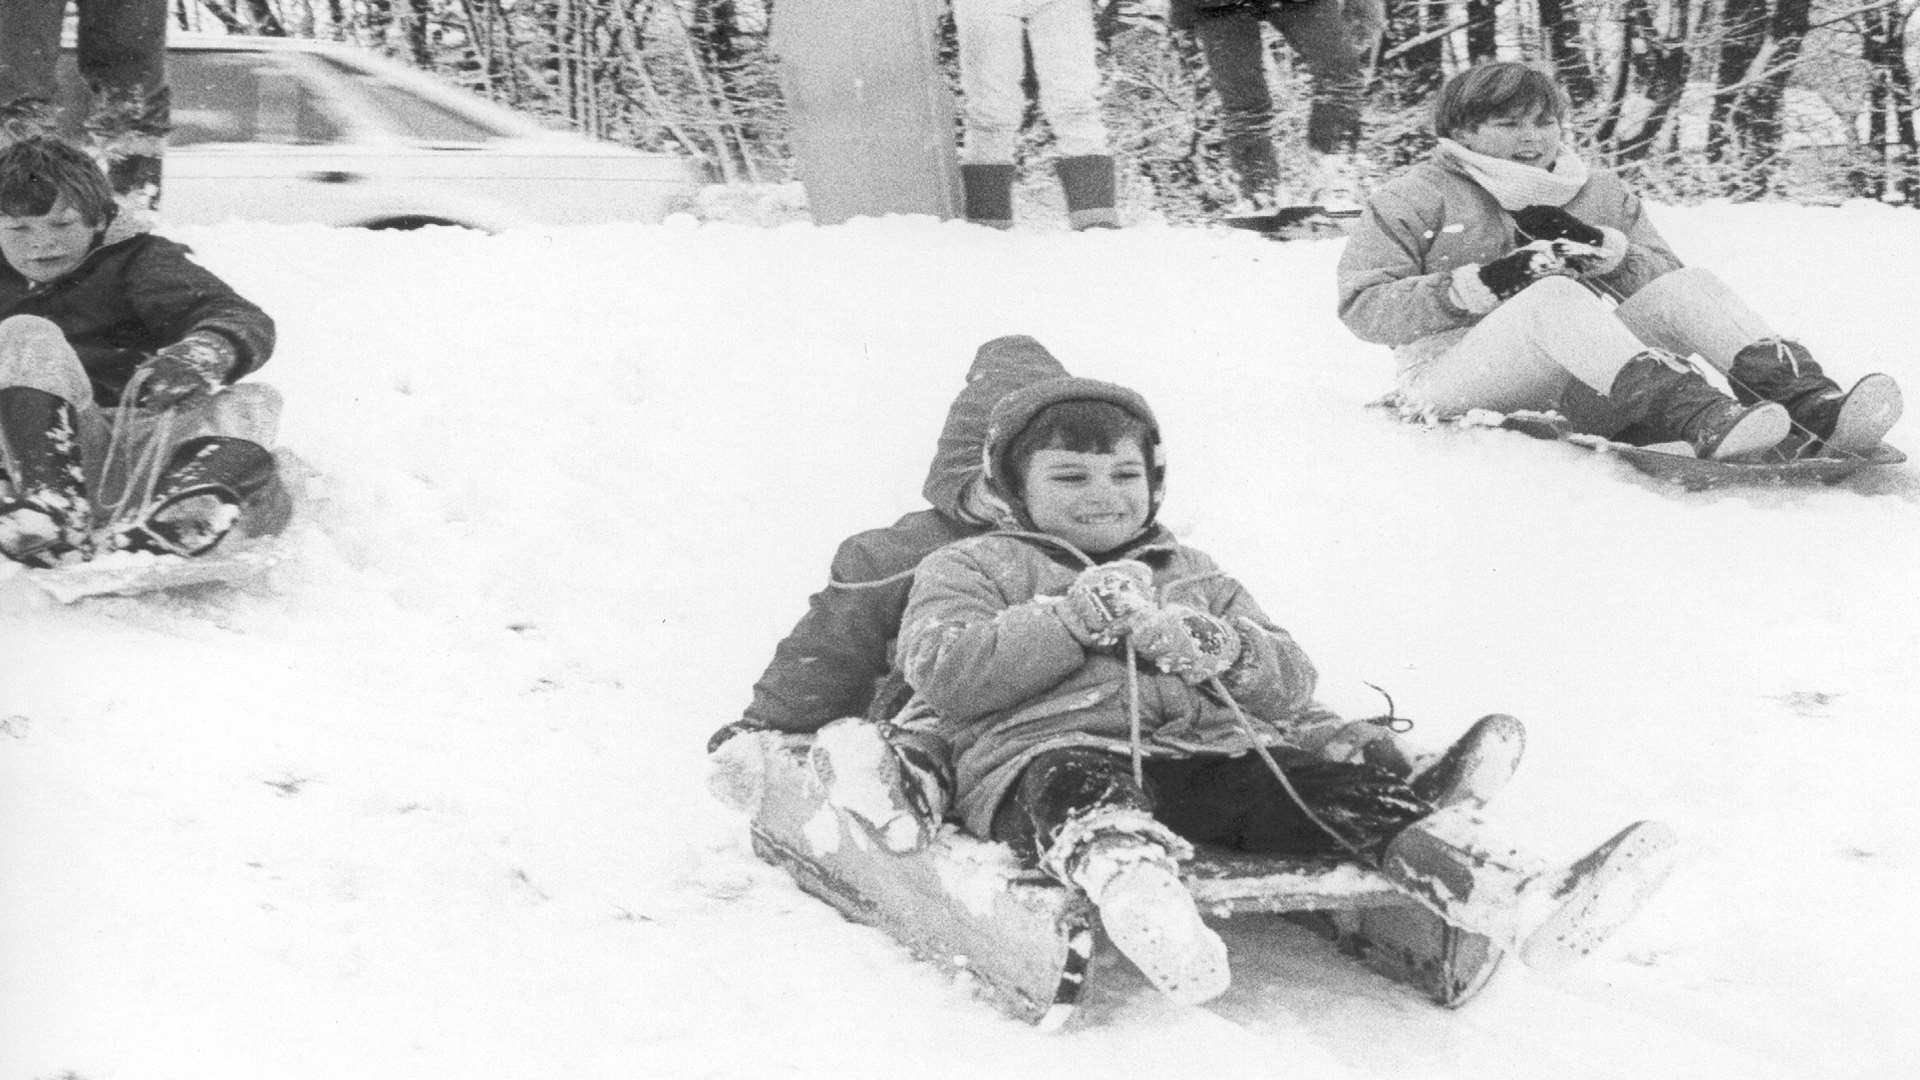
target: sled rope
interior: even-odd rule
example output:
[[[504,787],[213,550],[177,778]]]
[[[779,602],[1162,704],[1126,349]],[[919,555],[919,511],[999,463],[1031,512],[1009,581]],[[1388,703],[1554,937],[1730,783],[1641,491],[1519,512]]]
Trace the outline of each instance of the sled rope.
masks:
[[[102,467],[100,490],[103,494],[115,492],[113,477],[117,465],[121,474],[117,498],[102,501],[109,525],[129,522],[146,509],[166,465],[166,451],[172,443],[175,413],[165,409],[155,417],[152,429],[144,445],[136,446],[130,431],[134,410],[124,406],[117,410]],[[147,376],[147,371],[136,369],[122,393],[122,402],[136,401]]]
[[[1312,809],[1287,777],[1284,770],[1267,749],[1245,712],[1226,690],[1218,677],[1209,677],[1208,683],[1227,703],[1254,751],[1276,778],[1283,790],[1308,819],[1340,847],[1368,865],[1372,865],[1372,861],[1366,853],[1327,823]]]

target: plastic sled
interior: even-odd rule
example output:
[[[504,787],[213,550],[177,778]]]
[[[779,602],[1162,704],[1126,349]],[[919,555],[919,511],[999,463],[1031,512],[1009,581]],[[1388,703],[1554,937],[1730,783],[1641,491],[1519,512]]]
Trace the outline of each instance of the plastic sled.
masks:
[[[1562,442],[1598,453],[1614,455],[1646,475],[1695,491],[1732,486],[1826,484],[1836,483],[1866,468],[1904,463],[1906,454],[1884,442],[1864,454],[1830,452],[1789,459],[1724,461],[1699,458],[1683,443],[1638,446],[1569,431],[1556,413],[1517,412],[1510,414],[1470,414],[1462,421],[1470,426],[1482,425],[1514,430],[1538,439]]]
[[[275,450],[276,480],[242,503],[240,520],[214,550],[193,558],[140,552],[107,552],[85,563],[49,569],[27,569],[21,576],[60,603],[70,604],[91,597],[114,595],[128,596],[206,584],[240,585],[262,577],[286,556],[282,535],[297,513],[296,495],[312,471],[291,451]]]

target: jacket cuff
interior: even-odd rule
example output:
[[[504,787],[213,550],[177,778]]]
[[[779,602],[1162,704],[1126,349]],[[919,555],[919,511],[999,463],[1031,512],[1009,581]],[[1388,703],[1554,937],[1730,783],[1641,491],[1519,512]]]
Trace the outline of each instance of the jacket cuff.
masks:
[[[1481,264],[1469,263],[1455,268],[1451,273],[1451,281],[1448,291],[1448,299],[1462,310],[1475,315],[1483,315],[1493,310],[1500,303],[1499,299],[1480,277]]]
[[[1602,276],[1612,273],[1622,265],[1629,251],[1630,241],[1623,231],[1607,226],[1601,226],[1600,230],[1605,238],[1601,248],[1601,258],[1592,268],[1591,273]]]

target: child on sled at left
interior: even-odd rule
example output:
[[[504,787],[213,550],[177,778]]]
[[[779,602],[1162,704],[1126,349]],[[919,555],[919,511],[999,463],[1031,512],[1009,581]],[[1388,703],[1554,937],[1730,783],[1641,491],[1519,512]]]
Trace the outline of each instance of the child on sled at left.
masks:
[[[236,523],[242,502],[274,482],[272,443],[279,415],[279,396],[270,387],[232,385],[264,364],[274,348],[274,323],[262,310],[191,259],[187,248],[121,219],[105,175],[85,152],[55,137],[32,137],[0,148],[0,451],[8,487],[0,493],[0,555],[29,566],[50,567],[85,561],[101,551],[124,550],[195,556],[216,545]]]
[[[1160,991],[1186,1004],[1224,993],[1230,980],[1224,944],[1202,919],[1178,872],[1196,842],[1270,855],[1345,854],[1370,867],[1449,922],[1490,937],[1532,966],[1552,970],[1582,957],[1635,912],[1669,869],[1673,835],[1657,822],[1635,823],[1572,865],[1551,867],[1494,838],[1473,804],[1435,808],[1449,798],[1371,765],[1327,760],[1298,742],[1313,723],[1317,672],[1299,645],[1205,554],[1182,544],[1155,521],[1165,484],[1158,425],[1144,398],[1122,386],[1062,377],[1011,392],[992,409],[984,454],[987,482],[1020,525],[949,544],[920,562],[902,623],[896,661],[955,754],[957,811],[969,832],[1003,842],[1094,902],[1109,937]]]

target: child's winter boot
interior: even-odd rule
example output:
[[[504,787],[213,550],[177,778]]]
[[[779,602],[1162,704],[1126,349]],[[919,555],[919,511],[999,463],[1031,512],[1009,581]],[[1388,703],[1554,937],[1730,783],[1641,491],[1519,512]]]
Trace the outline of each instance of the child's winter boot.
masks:
[[[1491,714],[1480,719],[1435,761],[1410,781],[1414,792],[1437,809],[1459,806],[1474,810],[1482,807],[1507,784],[1516,771],[1525,748],[1525,729],[1516,718],[1502,714]]]
[[[1065,842],[1070,852],[1060,859],[1066,880],[1083,890],[1097,908],[1107,936],[1159,991],[1180,1004],[1196,1005],[1220,996],[1229,987],[1230,977],[1226,945],[1204,921],[1179,874],[1176,854],[1191,850],[1157,822],[1137,811],[1118,811],[1103,824],[1089,819],[1083,827],[1069,826],[1055,846],[1057,852]]]
[[[86,492],[78,442],[78,416],[72,405],[57,395],[34,388],[15,386],[0,390],[0,455],[11,481],[12,493],[0,502],[0,554],[27,565],[44,568],[85,560],[89,554],[93,510]]]
[[[1526,965],[1546,972],[1563,969],[1590,953],[1631,918],[1671,872],[1677,841],[1669,828],[1657,822],[1638,821],[1568,867],[1550,867],[1495,837],[1486,822],[1465,806],[1437,812],[1397,834],[1382,856],[1381,872],[1400,889],[1454,925],[1491,938],[1499,946],[1514,951]]]
[[[1731,459],[1775,448],[1787,435],[1790,423],[1786,408],[1768,401],[1746,407],[1718,391],[1684,360],[1663,350],[1651,349],[1632,357],[1617,373],[1608,396],[1622,414],[1657,436],[1656,441],[1686,441],[1700,458]]]
[[[1801,453],[1817,453],[1823,448],[1844,453],[1865,453],[1874,449],[1901,416],[1903,404],[1899,385],[1888,375],[1876,373],[1864,376],[1847,392],[1826,375],[1801,344],[1783,339],[1767,339],[1740,349],[1727,375],[1739,401],[1749,404],[1760,401],[1778,402],[1788,410],[1797,433],[1807,439]]]
[[[1000,229],[1010,229],[1013,225],[1013,190],[1017,173],[1015,164],[965,164],[960,167],[966,220]]]
[[[826,803],[864,823],[873,836],[889,851],[904,855],[924,848],[939,827],[950,801],[952,778],[944,762],[928,750],[907,740],[892,742],[877,724],[858,718],[847,718],[828,723],[816,733],[809,755],[810,765],[823,787]]]
[[[275,463],[271,453],[256,443],[233,437],[204,435],[178,445],[159,480],[146,508],[135,521],[115,525],[106,542],[115,550],[142,551],[193,557],[214,548],[238,521],[244,501],[274,480]]]
[[[1104,154],[1075,156],[1058,159],[1056,168],[1065,196],[1070,226],[1076,230],[1121,227],[1116,208],[1116,181],[1113,157]]]

